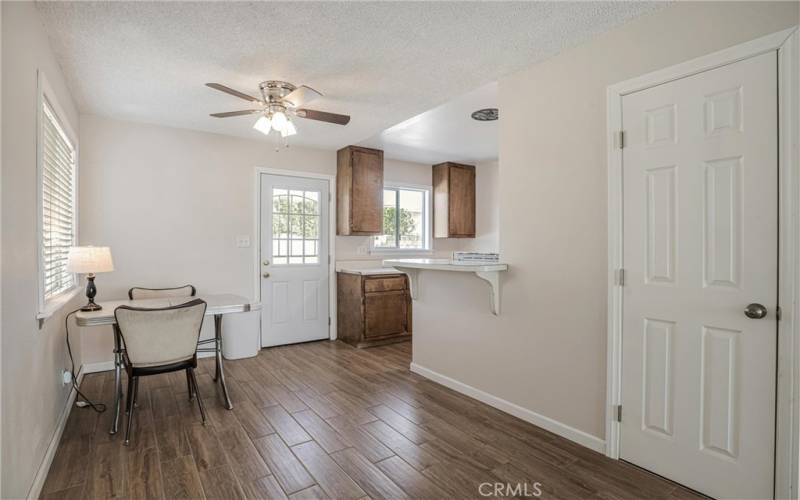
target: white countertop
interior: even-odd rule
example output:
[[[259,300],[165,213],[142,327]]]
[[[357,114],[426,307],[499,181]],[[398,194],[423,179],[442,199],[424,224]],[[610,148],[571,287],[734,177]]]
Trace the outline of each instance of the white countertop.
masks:
[[[473,273],[477,277],[486,282],[490,285],[490,309],[493,314],[498,315],[500,311],[500,273],[508,270],[508,264],[491,261],[455,261],[448,259],[417,258],[419,259],[387,259],[383,261],[383,266],[391,266],[404,271],[409,276],[412,298],[417,301],[420,297],[419,275],[421,270],[426,270]]]
[[[391,267],[365,268],[352,267],[346,266],[337,267],[337,272],[348,273],[346,274],[369,275],[375,275],[398,274],[404,274],[403,272],[397,269]]]
[[[478,261],[453,261],[449,259],[440,259],[420,258],[418,259],[388,259],[383,261],[383,266],[390,266],[398,268],[417,269],[425,269],[445,271],[468,272],[478,272],[507,271],[508,265],[500,262]]]

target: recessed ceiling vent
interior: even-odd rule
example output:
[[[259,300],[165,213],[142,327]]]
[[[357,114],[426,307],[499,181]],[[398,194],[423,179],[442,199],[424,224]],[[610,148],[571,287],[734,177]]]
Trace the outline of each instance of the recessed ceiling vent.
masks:
[[[494,121],[498,119],[498,108],[486,108],[475,111],[470,115],[474,120],[481,121]]]

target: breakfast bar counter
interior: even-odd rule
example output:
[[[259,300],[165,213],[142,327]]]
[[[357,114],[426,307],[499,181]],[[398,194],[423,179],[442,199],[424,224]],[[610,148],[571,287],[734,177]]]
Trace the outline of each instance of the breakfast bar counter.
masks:
[[[421,297],[419,281],[419,274],[421,270],[474,273],[479,278],[487,282],[490,286],[490,309],[493,315],[499,315],[501,299],[500,288],[500,273],[508,270],[508,264],[492,261],[456,261],[448,259],[434,259],[423,258],[419,259],[388,259],[383,261],[383,266],[392,267],[409,275],[412,299],[417,300]]]

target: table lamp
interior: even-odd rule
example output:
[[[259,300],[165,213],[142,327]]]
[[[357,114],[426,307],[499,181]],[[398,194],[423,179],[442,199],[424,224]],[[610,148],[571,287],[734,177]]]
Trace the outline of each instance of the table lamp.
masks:
[[[89,302],[79,310],[83,311],[96,311],[103,308],[94,302],[97,291],[96,287],[94,283],[95,277],[95,273],[109,272],[114,270],[110,247],[78,246],[80,247],[71,247],[68,252],[66,270],[70,272],[81,274],[86,274],[87,281],[86,294]]]

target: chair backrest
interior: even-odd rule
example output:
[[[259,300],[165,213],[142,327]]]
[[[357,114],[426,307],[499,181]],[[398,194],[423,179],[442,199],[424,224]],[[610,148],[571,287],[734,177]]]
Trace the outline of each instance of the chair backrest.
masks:
[[[128,295],[130,300],[139,299],[172,298],[178,297],[194,297],[196,294],[196,288],[192,285],[185,285],[180,287],[166,288],[155,288],[133,287],[129,290]]]
[[[141,308],[126,306],[117,307],[114,313],[125,347],[128,358],[133,366],[167,364],[188,359],[194,357],[207,305],[202,299],[196,299],[182,304],[163,308]]]

